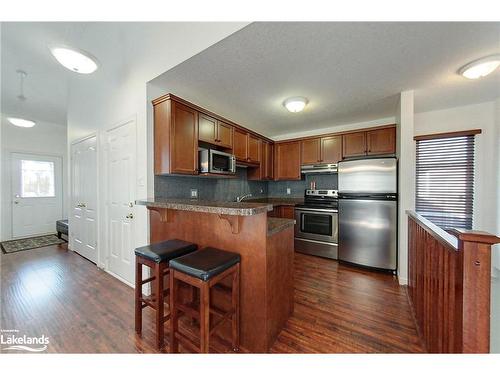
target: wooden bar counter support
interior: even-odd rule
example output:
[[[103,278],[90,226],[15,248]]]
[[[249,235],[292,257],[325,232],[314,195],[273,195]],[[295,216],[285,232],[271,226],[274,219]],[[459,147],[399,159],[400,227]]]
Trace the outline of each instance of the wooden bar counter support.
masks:
[[[238,253],[241,257],[240,294],[240,345],[245,350],[256,353],[268,352],[274,341],[293,311],[293,260],[294,254],[293,235],[293,224],[276,233],[268,234],[267,210],[251,215],[243,216],[181,210],[168,209],[168,215],[163,215],[160,208],[155,207],[153,211],[149,206],[150,210],[150,242],[154,243],[174,238],[196,243],[200,248],[211,247]],[[214,290],[212,300],[222,309],[229,307],[230,301],[226,300],[225,295]],[[229,323],[223,330],[223,335],[230,343],[231,327]],[[161,219],[168,216],[167,221]]]
[[[446,232],[415,212],[407,210],[408,220],[409,278],[408,290],[411,304],[421,336],[429,353],[489,353],[490,335],[490,299],[491,277],[491,246],[500,242],[500,238],[484,232],[456,229]]]

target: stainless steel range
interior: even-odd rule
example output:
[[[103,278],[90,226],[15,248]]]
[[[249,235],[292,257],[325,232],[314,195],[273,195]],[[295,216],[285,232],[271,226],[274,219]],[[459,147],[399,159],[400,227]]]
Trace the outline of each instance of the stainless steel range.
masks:
[[[295,230],[295,250],[299,252],[329,258],[334,259],[338,259],[338,250],[337,246],[338,238],[338,194],[337,190],[305,190],[304,204],[295,205],[295,217],[296,221]]]

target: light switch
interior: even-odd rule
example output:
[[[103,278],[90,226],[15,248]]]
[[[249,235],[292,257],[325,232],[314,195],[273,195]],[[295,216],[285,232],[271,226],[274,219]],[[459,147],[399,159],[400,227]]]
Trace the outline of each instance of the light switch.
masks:
[[[286,194],[289,195],[291,194],[291,188],[286,188]]]

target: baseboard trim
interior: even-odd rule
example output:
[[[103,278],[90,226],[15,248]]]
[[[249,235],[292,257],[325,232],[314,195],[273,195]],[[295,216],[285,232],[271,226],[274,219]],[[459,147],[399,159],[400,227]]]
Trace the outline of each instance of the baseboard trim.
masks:
[[[129,282],[112,272],[106,269],[104,269],[104,271],[117,279],[127,285],[134,289],[135,289],[135,285]]]

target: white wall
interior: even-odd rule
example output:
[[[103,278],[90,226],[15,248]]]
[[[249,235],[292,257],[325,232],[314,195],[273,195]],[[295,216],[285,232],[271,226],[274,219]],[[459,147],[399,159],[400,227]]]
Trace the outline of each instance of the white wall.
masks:
[[[413,139],[414,134],[414,95],[413,91],[405,91],[400,94],[400,99],[398,104],[396,121],[397,125],[397,155],[399,160],[398,179],[399,216],[398,221],[399,226],[398,235],[398,279],[400,284],[408,284],[408,252],[407,219],[406,210],[415,210],[415,143]]]
[[[63,166],[63,216],[67,217],[68,198],[67,171],[67,129],[65,125],[49,123],[40,121],[32,128],[22,128],[11,125],[2,115],[1,126],[1,158],[2,162],[1,169],[2,201],[1,220],[2,224],[1,229],[1,240],[6,240],[11,238],[12,232],[12,222],[11,218],[12,204],[11,179],[11,153],[16,152],[41,154],[62,157]]]
[[[118,24],[100,23],[90,25],[78,41],[78,47],[87,49],[100,59],[101,65],[97,72],[87,77],[75,76],[70,82],[68,110],[68,141],[71,142],[96,131],[102,140],[106,130],[133,116],[137,119],[137,173],[136,198],[145,198],[153,188],[147,184],[152,181],[152,169],[148,162],[148,138],[147,111],[151,105],[148,101],[146,83],[171,68],[243,27],[248,23],[131,23],[124,25]],[[107,241],[103,215],[105,206],[103,184],[99,183],[100,202],[98,220],[99,224],[98,243],[100,248],[98,264],[101,268],[106,266],[106,258],[105,245]],[[149,240],[147,210],[143,207],[136,207],[135,212],[136,235],[135,246],[145,245]],[[99,181],[103,181],[105,176],[99,175]],[[102,156],[98,162],[103,163]]]

